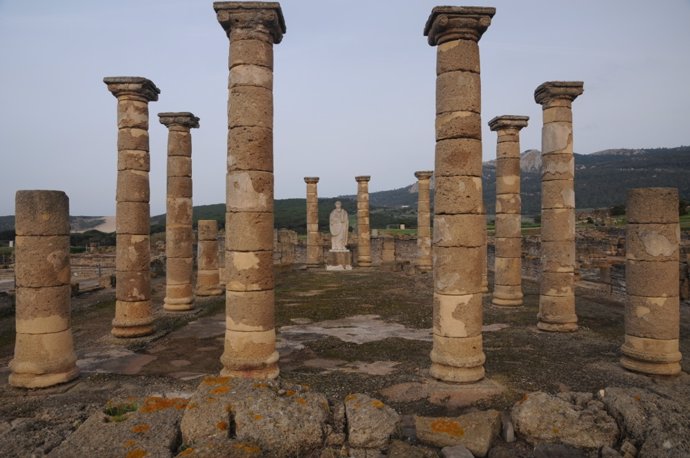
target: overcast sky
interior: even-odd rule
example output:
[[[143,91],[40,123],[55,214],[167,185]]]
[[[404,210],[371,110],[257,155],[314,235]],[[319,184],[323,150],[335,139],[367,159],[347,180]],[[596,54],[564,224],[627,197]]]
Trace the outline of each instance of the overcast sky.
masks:
[[[214,14],[211,1],[189,0],[48,1],[0,0],[0,215],[14,214],[14,194],[17,189],[59,189],[68,192],[72,215],[113,215],[115,206],[116,160],[116,101],[102,82],[103,76],[145,76],[161,89],[160,100],[150,104],[151,188],[151,214],[165,213],[165,164],[167,129],[157,121],[157,112],[190,111],[201,118],[201,128],[193,130],[194,204],[223,203],[225,194],[227,69],[228,41]],[[274,149],[276,198],[305,197],[304,176],[320,176],[319,193],[322,197],[356,193],[355,175],[371,174],[370,191],[393,189],[415,182],[414,171],[433,169],[434,137],[435,51],[421,33],[435,0],[282,0],[287,29],[283,42],[275,47],[275,145]],[[584,80],[585,92],[574,103],[574,149],[580,154],[611,148],[671,147],[690,144],[690,0],[668,0],[659,5],[635,0],[525,1],[478,1],[474,5],[496,6],[497,14],[481,41],[484,161],[495,158],[495,135],[485,124],[494,116],[504,114],[529,115],[531,124],[522,131],[522,150],[540,147],[541,110],[532,97],[535,87],[547,80]]]

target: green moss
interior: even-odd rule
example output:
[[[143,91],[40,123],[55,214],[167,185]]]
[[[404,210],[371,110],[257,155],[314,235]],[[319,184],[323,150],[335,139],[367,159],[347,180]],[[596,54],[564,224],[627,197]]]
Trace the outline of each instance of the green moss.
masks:
[[[119,422],[123,421],[127,418],[127,414],[135,411],[138,409],[138,405],[135,403],[119,403],[115,404],[108,404],[103,411],[108,417],[108,421],[113,422]]]

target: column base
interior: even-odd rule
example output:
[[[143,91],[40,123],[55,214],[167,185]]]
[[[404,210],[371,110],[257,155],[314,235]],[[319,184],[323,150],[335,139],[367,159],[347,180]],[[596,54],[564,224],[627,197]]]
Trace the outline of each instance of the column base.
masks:
[[[262,368],[241,370],[221,369],[220,375],[225,377],[269,380],[277,378],[280,372],[276,363],[275,365]]]
[[[220,296],[224,294],[226,290],[218,285],[219,286],[202,286],[197,288],[195,292],[196,296],[200,296],[204,297],[209,296]]]
[[[624,356],[622,356],[619,361],[622,367],[628,370],[635,372],[652,375],[660,375],[671,376],[680,374],[682,368],[679,362],[671,363],[666,363],[642,361]]]
[[[468,368],[463,368],[448,366],[442,364],[432,363],[430,370],[430,374],[436,379],[447,382],[464,383],[473,383],[481,381],[485,376],[485,371],[483,366]]]
[[[537,328],[542,331],[551,332],[574,332],[578,330],[577,322],[561,323],[553,323],[549,322],[539,321],[537,324]]]
[[[80,371],[78,367],[74,366],[74,367],[64,372],[45,374],[15,373],[10,373],[8,380],[9,384],[14,387],[35,389],[36,388],[45,388],[71,381],[78,377]]]
[[[151,300],[132,302],[117,300],[115,317],[112,322],[112,327],[111,334],[115,337],[129,338],[146,336],[154,333],[154,321],[151,310]]]
[[[431,364],[430,373],[433,377],[443,381],[461,383],[470,383],[482,380],[485,376],[484,363],[486,358],[483,349],[482,335],[460,338],[446,337],[433,334],[433,348],[430,354]]]
[[[656,339],[639,337],[625,334],[625,343],[621,347],[622,356],[620,360],[621,365],[625,368],[633,371],[656,375],[675,375],[681,372],[680,362],[683,356],[679,351],[679,341],[676,339]]]
[[[326,265],[326,270],[332,271],[348,270],[352,270],[351,259],[351,253],[349,250],[343,251],[332,251],[332,250],[328,252],[328,257]]]
[[[194,297],[193,296],[189,297],[175,299],[171,299],[166,297],[164,300],[164,304],[163,308],[167,311],[189,311],[194,309]]]
[[[524,306],[523,296],[512,298],[498,297],[494,296],[492,299],[492,305],[498,307],[514,308]]]

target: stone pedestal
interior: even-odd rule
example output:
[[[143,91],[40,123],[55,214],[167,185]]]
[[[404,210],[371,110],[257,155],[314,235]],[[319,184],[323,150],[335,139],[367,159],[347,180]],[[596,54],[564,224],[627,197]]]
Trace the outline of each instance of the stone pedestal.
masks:
[[[220,285],[220,277],[218,259],[218,222],[215,220],[198,220],[198,245],[197,252],[198,264],[197,277],[196,294],[200,296],[218,296],[223,294],[224,290]]]
[[[151,302],[150,255],[150,234],[149,179],[150,163],[148,130],[149,126],[148,102],[158,100],[159,89],[149,79],[138,77],[105,77],[104,81],[108,89],[118,100],[117,118],[118,128],[118,162],[116,220],[116,303],[112,334],[117,337],[137,337],[151,334],[154,330]]]
[[[71,293],[70,285],[71,275],[69,250],[70,246],[69,199],[63,191],[17,191],[16,196],[15,219],[16,244],[15,253],[16,296],[16,335],[14,358],[9,364],[9,385],[26,388],[41,388],[67,382],[77,377],[79,373],[76,363],[70,319]]]
[[[435,183],[433,254],[434,260],[434,319],[431,375],[441,380],[453,382],[475,382],[483,378],[485,357],[482,347],[482,278],[486,224],[483,212],[482,192],[481,95],[480,89],[479,40],[490,24],[496,9],[479,7],[437,7],[432,10],[424,31],[430,45],[437,47]]]
[[[221,374],[225,376],[273,379],[279,374],[274,319],[273,231],[274,217],[273,132],[273,45],[280,42],[286,29],[280,5],[272,2],[215,2],[214,7],[218,19],[230,40],[229,70],[228,133],[228,160],[226,198],[226,323],[225,348],[221,360],[223,367]]]
[[[680,310],[679,287],[679,254],[680,232],[678,210],[678,190],[674,188],[640,188],[628,190],[627,202],[626,257],[626,277],[627,299],[625,313],[625,342],[621,348],[621,365],[627,369],[648,374],[673,375],[680,373],[679,328]]]
[[[519,133],[521,129],[527,126],[528,116],[514,116],[506,115],[493,118],[489,123],[490,129],[498,133],[496,160],[496,209],[495,232],[495,271],[492,304],[498,306],[514,307],[523,305],[521,262],[522,252],[520,180],[520,152]]]
[[[194,296],[192,283],[193,271],[192,184],[192,146],[190,129],[199,127],[199,118],[188,112],[159,113],[160,122],[169,129],[168,142],[167,177],[166,249],[166,295],[164,301],[164,309],[170,311],[187,311],[193,309]]]
[[[538,328],[545,331],[562,332],[571,332],[577,330],[577,317],[575,307],[574,280],[575,272],[575,214],[572,103],[583,91],[583,82],[568,82],[554,81],[544,83],[535,90],[535,101],[543,106],[542,151],[542,211],[541,228],[542,270],[539,301]]]
[[[344,251],[337,251],[329,250],[327,254],[326,270],[333,271],[352,270],[352,258],[350,250]]]
[[[357,252],[357,265],[360,267],[369,267],[372,265],[371,252],[371,238],[369,212],[369,200],[368,183],[370,180],[370,176],[355,176],[357,183],[357,235],[358,239]]]
[[[391,267],[395,266],[396,260],[395,241],[395,237],[390,234],[384,234],[382,241],[382,249],[381,254],[382,262],[382,266],[387,267]]]
[[[416,266],[419,271],[431,271],[433,266],[432,253],[431,230],[430,195],[430,180],[433,175],[433,171],[418,171],[414,173],[417,179],[418,191],[417,239],[417,257]]]
[[[306,266],[310,268],[318,267],[321,263],[321,259],[322,251],[320,246],[321,242],[318,223],[318,202],[317,185],[319,181],[319,177],[305,177],[304,180],[307,186],[306,191],[307,240]]]

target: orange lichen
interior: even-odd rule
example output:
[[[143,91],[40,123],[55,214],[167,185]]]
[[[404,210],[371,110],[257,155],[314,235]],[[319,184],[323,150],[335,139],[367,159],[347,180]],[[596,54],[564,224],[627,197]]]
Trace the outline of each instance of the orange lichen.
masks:
[[[227,377],[218,376],[216,377],[206,377],[203,381],[202,383],[209,386],[226,385],[227,385],[230,379],[231,378]]]
[[[125,441],[123,445],[125,449],[126,448],[130,448],[136,445],[138,443],[134,440],[130,440],[132,439]]]
[[[190,447],[191,448],[187,448],[178,454],[177,456],[189,456],[194,454],[194,449]]]
[[[256,414],[254,416],[255,421],[256,420],[260,420],[264,418],[262,415]]]
[[[641,396],[639,394],[635,394],[633,397],[636,401],[640,401],[641,400]]]
[[[126,458],[142,458],[148,455],[148,451],[141,449],[136,449],[127,453]]]
[[[289,389],[287,390],[286,391],[285,395],[289,397],[290,396],[292,396],[296,394],[296,391],[294,390]]]
[[[294,401],[302,405],[306,405],[307,403],[307,402],[304,398],[300,397],[297,397]]]
[[[442,419],[438,419],[431,422],[431,428],[434,432],[438,432],[443,433],[456,437],[460,437],[464,436],[464,430],[461,426],[457,421]]]
[[[385,405],[384,403],[378,400],[372,400],[371,403],[372,406],[378,409],[381,409],[386,406]]]
[[[227,430],[229,425],[228,424],[226,421],[221,421],[217,423],[216,426],[219,430],[225,431]]]
[[[151,428],[149,424],[143,423],[139,423],[141,424],[134,425],[131,429],[132,432],[137,433],[141,433],[148,432]]]
[[[345,396],[345,401],[350,401],[355,399],[356,397],[356,395],[352,394]]]
[[[552,433],[554,434],[558,434],[560,433],[560,429],[556,427],[552,427]]]
[[[145,413],[151,413],[166,409],[174,408],[178,410],[182,410],[186,407],[188,400],[181,398],[171,398],[153,397],[149,397],[144,400],[144,404],[139,410],[140,412]]]
[[[261,449],[255,445],[239,442],[240,443],[235,443],[233,444],[233,448],[245,451],[245,452],[257,454],[261,452]]]
[[[220,386],[216,388],[215,388],[212,390],[211,391],[212,394],[223,394],[229,392],[230,388],[231,387],[225,386]]]
[[[265,383],[255,383],[254,386],[254,388],[266,388],[269,386]]]

